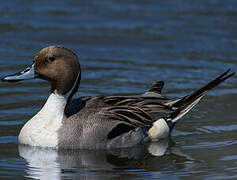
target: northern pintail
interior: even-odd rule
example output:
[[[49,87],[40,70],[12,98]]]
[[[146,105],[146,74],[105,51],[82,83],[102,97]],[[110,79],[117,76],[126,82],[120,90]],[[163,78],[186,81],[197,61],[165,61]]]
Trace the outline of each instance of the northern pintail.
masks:
[[[141,95],[129,96],[108,96],[82,97],[72,100],[73,95],[77,92],[81,78],[81,70],[77,55],[70,50],[66,48],[58,46],[50,46],[43,49],[35,56],[32,64],[25,69],[17,73],[6,76],[1,80],[12,82],[28,79],[39,78],[49,81],[51,85],[51,93],[45,104],[39,112],[23,126],[18,137],[19,143],[32,146],[49,147],[60,149],[101,149],[131,147],[151,141],[157,141],[170,135],[170,134],[178,120],[188,112],[208,91],[236,73],[230,73],[230,69],[225,72],[205,86],[190,94],[181,98],[171,99],[160,94],[164,84],[163,80],[154,82],[148,91]]]

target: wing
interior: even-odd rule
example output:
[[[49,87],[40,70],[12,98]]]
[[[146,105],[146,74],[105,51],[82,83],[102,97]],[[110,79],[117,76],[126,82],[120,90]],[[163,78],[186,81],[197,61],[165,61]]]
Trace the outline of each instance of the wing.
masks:
[[[168,116],[171,113],[175,111],[171,109],[169,105],[166,105],[170,100],[163,97],[135,96],[106,96],[108,97],[104,97],[104,103],[108,105],[108,106],[103,108],[103,113],[108,116],[110,115],[112,120],[113,119],[114,119],[122,121],[127,123],[135,127],[137,127],[143,125],[150,125],[159,118]]]
[[[165,117],[169,114],[173,112],[174,111],[170,108],[170,104],[172,104],[172,102],[176,102],[176,100],[161,95],[161,92],[164,85],[164,81],[155,81],[151,86],[148,91],[141,95],[129,96],[105,96],[103,97],[103,101],[107,106],[105,109],[106,114],[111,114],[115,117],[135,126],[136,127],[142,125],[149,125],[151,124],[159,118],[161,117]]]
[[[168,116],[175,111],[170,107],[169,103],[173,101],[172,99],[165,97],[160,94],[164,83],[157,80],[146,93],[140,95],[128,96],[107,96],[87,97],[83,97],[78,100],[73,100],[68,107],[69,111],[66,111],[67,117],[77,113],[78,116],[85,118],[80,118],[90,122],[91,126],[96,126],[96,131],[100,131],[107,136],[107,139],[112,139],[122,134],[126,133],[139,127],[151,127],[153,123],[160,118],[164,118]],[[87,114],[88,116],[90,113],[90,117],[83,117]]]

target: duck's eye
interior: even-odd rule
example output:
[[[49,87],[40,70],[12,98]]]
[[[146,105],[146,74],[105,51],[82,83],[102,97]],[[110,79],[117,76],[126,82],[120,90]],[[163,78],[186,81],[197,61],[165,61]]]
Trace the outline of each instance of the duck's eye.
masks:
[[[50,62],[51,61],[54,61],[56,59],[54,58],[56,57],[53,56],[49,57]]]

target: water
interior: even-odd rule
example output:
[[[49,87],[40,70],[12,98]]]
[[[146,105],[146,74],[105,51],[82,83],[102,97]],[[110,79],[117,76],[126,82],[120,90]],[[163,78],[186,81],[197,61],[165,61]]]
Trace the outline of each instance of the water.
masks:
[[[75,96],[117,94],[132,94],[143,93],[154,80],[162,80],[166,82],[164,92],[167,96],[180,97],[193,91],[230,67],[237,72],[237,15],[236,11],[237,2],[233,0],[219,1],[215,0],[205,1],[189,1],[185,0],[165,1],[92,1],[44,1],[14,0],[1,2],[0,11],[0,70],[1,76],[14,72],[30,64],[35,53],[45,46],[57,44],[71,49],[79,55],[83,71],[80,92]],[[48,84],[40,80],[35,80],[18,83],[0,83],[0,179],[24,179],[28,178],[57,179],[162,179],[222,179],[237,178],[237,157],[236,153],[237,139],[236,109],[237,105],[237,79],[233,77],[211,92],[177,125],[171,140],[152,144],[147,147],[112,152],[102,151],[90,151],[58,152],[48,149],[31,148],[17,145],[17,136],[23,124],[37,112],[46,100],[49,90]]]

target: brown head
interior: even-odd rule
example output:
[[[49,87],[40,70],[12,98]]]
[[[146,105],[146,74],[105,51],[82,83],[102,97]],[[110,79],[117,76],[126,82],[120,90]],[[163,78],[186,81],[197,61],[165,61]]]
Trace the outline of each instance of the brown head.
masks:
[[[67,94],[72,91],[74,92],[72,94],[78,89],[80,81],[80,73],[81,75],[80,65],[77,57],[75,53],[70,50],[63,47],[57,46],[50,46],[43,49],[34,57],[33,64],[21,71],[12,75],[6,76],[1,81],[7,81],[11,82],[25,80],[25,79],[40,78],[49,81],[51,84],[51,91],[54,93],[63,95]]]

